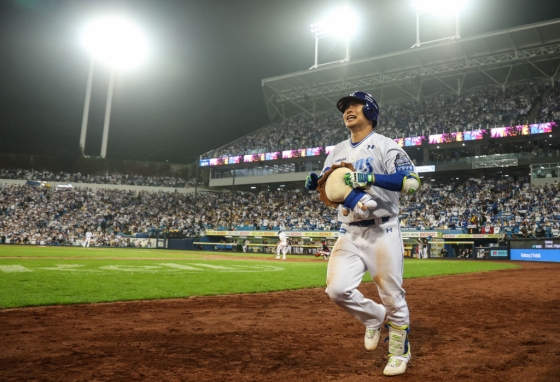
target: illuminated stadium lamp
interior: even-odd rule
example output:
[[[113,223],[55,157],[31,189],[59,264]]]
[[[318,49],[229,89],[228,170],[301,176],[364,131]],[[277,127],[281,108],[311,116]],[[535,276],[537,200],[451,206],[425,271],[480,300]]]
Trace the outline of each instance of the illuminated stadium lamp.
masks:
[[[127,68],[136,66],[144,60],[147,54],[147,41],[145,36],[139,27],[130,21],[120,16],[111,16],[105,18],[99,19],[92,22],[84,29],[83,38],[84,44],[97,60],[107,63],[113,67],[122,68]]]
[[[311,24],[311,31],[315,39],[315,64],[309,69],[314,69],[320,66],[336,63],[350,62],[350,39],[356,31],[357,27],[357,16],[350,8],[345,7],[333,13],[321,21],[313,24]],[[346,47],[344,59],[337,61],[319,64],[319,40],[326,37],[341,38],[345,40]]]
[[[109,82],[101,151],[101,157],[106,158],[108,134],[111,110],[115,71],[119,69],[136,67],[146,59],[148,48],[147,39],[140,29],[132,22],[120,16],[110,16],[90,22],[84,29],[82,36],[83,43],[91,54],[91,60],[88,79],[80,140],[80,147],[84,155],[90,101],[94,66],[96,61],[103,62],[111,67]]]
[[[416,14],[416,42],[411,48],[418,47],[422,44],[432,43],[440,41],[458,39],[460,38],[459,29],[460,31],[459,16],[459,12],[466,4],[468,0],[413,0],[411,5],[415,8]],[[428,13],[444,15],[448,15],[455,14],[455,34],[454,36],[423,42],[420,41],[420,15],[424,13]]]

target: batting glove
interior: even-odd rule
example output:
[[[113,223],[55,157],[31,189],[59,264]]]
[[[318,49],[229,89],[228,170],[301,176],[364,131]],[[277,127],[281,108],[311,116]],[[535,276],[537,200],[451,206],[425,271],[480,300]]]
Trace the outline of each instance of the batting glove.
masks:
[[[318,186],[318,180],[319,178],[317,174],[312,172],[307,176],[305,183],[305,188],[308,190],[316,190],[316,189]]]
[[[368,173],[350,172],[345,175],[345,183],[349,186],[355,188],[365,188],[373,185],[375,181],[375,177],[373,173]]]

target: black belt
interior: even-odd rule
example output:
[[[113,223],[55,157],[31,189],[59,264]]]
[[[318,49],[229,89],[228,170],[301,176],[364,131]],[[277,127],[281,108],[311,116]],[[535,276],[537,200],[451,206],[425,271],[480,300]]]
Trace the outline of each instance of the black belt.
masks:
[[[366,227],[368,226],[375,225],[376,220],[379,220],[379,218],[375,218],[377,219],[365,220],[356,222],[352,222],[348,224],[351,226]],[[391,218],[390,216],[385,216],[387,217],[382,217],[381,220],[382,223],[388,222]]]

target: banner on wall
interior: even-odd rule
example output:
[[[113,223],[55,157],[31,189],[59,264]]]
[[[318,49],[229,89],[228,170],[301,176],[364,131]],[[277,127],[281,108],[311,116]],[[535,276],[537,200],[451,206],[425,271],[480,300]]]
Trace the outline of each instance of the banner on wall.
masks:
[[[206,236],[228,236],[237,237],[241,236],[246,237],[255,237],[272,238],[278,236],[278,231],[226,231],[206,230]],[[297,238],[298,237],[326,237],[335,238],[339,236],[339,231],[284,231],[287,237]],[[401,233],[403,238],[415,238],[426,237],[441,238],[443,233],[435,231],[422,231],[406,232],[406,231]]]
[[[421,231],[411,232],[405,231],[400,233],[403,238],[412,238],[431,237],[438,238],[442,237],[442,233],[435,231]]]
[[[443,238],[446,239],[472,239],[476,238],[493,239],[497,239],[503,236],[500,234],[443,234]]]
[[[278,237],[278,231],[224,231],[206,230],[206,236],[233,236],[256,237]],[[284,231],[287,237],[338,237],[339,231]]]

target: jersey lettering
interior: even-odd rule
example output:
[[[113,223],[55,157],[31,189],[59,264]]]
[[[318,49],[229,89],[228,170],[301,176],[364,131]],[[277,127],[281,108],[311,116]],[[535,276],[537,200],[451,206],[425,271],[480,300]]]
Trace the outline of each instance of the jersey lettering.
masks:
[[[372,157],[368,157],[364,159],[359,159],[354,163],[354,167],[356,171],[356,172],[365,173],[372,173],[374,172],[373,167],[374,158]]]

